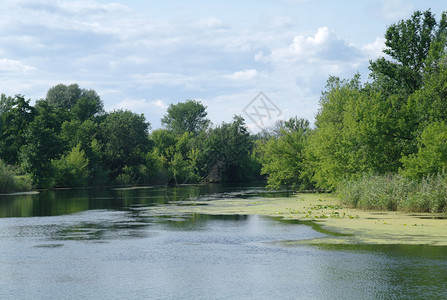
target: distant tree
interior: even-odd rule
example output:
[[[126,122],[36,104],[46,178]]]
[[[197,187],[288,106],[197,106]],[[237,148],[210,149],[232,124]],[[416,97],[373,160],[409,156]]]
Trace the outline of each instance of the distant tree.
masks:
[[[307,189],[312,187],[306,168],[305,155],[305,148],[307,144],[307,137],[311,131],[308,120],[303,119],[299,119],[295,117],[288,120],[279,122],[275,127],[277,134],[266,140],[258,140],[255,150],[262,165],[262,174],[267,175],[268,183],[268,187],[277,189],[283,186],[287,186],[302,189]]]
[[[68,154],[63,156],[59,159],[51,161],[52,168],[54,172],[54,183],[53,183],[55,187],[75,187],[86,186],[89,173],[88,166],[89,162],[84,151],[81,149],[81,145],[79,144],[72,149]]]
[[[447,123],[443,122],[433,122],[427,126],[418,139],[418,149],[417,153],[402,157],[403,167],[400,172],[407,177],[420,179],[425,176],[437,173],[446,172],[447,170]]]
[[[29,125],[37,114],[36,109],[29,104],[31,100],[25,100],[24,96],[18,95],[11,99],[6,98],[4,102],[6,104],[4,113],[0,114],[1,122],[4,126],[0,128],[0,156],[7,164],[14,165],[18,163],[19,148],[25,144],[25,134]]]
[[[125,166],[137,166],[144,163],[145,159],[145,155],[150,149],[150,145],[148,137],[148,132],[150,124],[146,121],[143,114],[139,115],[127,110],[118,110],[107,114],[100,126],[100,142],[102,145],[104,162],[111,173],[112,177],[115,177],[122,173]]]
[[[422,85],[423,72],[426,66],[426,60],[429,54],[430,48],[432,43],[441,37],[447,28],[446,17],[444,13],[438,27],[434,15],[428,10],[424,12],[416,11],[410,19],[401,21],[388,27],[385,36],[385,48],[383,52],[391,57],[391,61],[383,57],[370,62],[371,76],[385,94],[394,93],[399,93],[405,100],[408,95],[419,89]]]
[[[98,113],[102,113],[104,110],[102,101],[94,90],[81,89],[77,84],[66,85],[62,84],[58,84],[48,90],[46,99],[50,105],[59,108],[70,110],[72,110],[76,117],[82,121]]]
[[[10,96],[6,96],[5,94],[1,94],[0,97],[0,116],[12,109],[14,104],[14,98]]]
[[[25,143],[20,149],[20,158],[21,164],[25,171],[31,175],[36,186],[42,188],[52,187],[54,182],[53,171],[51,164],[51,160],[59,158],[63,152],[64,146],[63,142],[60,136],[61,125],[64,121],[58,113],[59,111],[50,106],[46,101],[41,101],[36,106],[37,115],[29,125],[25,134]]]
[[[254,167],[251,155],[253,148],[253,141],[245,125],[245,120],[239,116],[234,116],[232,123],[223,123],[219,126],[210,130],[206,133],[206,137],[198,136],[204,143],[199,147],[200,152],[202,171],[203,177],[210,181],[240,181],[254,179]]]
[[[165,125],[167,129],[171,130],[177,134],[182,134],[185,132],[191,132],[195,134],[202,130],[206,129],[209,126],[210,122],[206,117],[207,115],[206,108],[201,102],[193,100],[188,100],[185,102],[176,104],[172,104],[168,107],[166,115],[162,118],[161,122]]]

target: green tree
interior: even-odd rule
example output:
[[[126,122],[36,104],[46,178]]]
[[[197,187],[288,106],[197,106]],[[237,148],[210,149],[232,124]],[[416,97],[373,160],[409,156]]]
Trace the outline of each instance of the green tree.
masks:
[[[378,83],[381,91],[387,94],[399,93],[405,101],[407,96],[419,89],[422,85],[423,72],[426,67],[426,60],[429,54],[431,44],[442,36],[446,29],[447,24],[444,13],[438,27],[435,16],[428,10],[424,12],[416,11],[410,19],[401,21],[388,27],[385,36],[385,47],[384,53],[390,56],[391,61],[383,57],[370,62],[371,77]]]
[[[61,125],[64,121],[54,108],[48,105],[47,101],[41,101],[36,104],[37,115],[28,126],[25,135],[25,143],[20,149],[20,161],[25,171],[31,175],[34,183],[40,188],[52,187],[54,183],[53,172],[51,165],[51,160],[58,159],[63,152],[64,147],[60,134]]]
[[[204,143],[200,145],[201,153],[201,157],[200,161],[202,177],[209,181],[240,181],[254,179],[254,165],[251,155],[253,148],[253,141],[245,125],[244,119],[239,116],[235,116],[232,123],[223,123],[219,126],[208,131],[204,137],[199,137]]]
[[[54,187],[78,187],[85,186],[87,182],[89,170],[88,168],[89,162],[83,150],[81,150],[81,144],[79,144],[72,148],[70,152],[66,155],[62,156],[60,159],[51,161],[52,168],[54,172]]]
[[[295,117],[285,121],[278,122],[277,129],[275,130],[276,134],[265,141],[261,140],[257,140],[257,146],[255,150],[262,165],[261,174],[267,175],[268,183],[268,187],[277,189],[283,186],[288,186],[294,188],[307,189],[312,187],[306,168],[305,157],[305,148],[307,144],[307,137],[311,131],[308,121],[304,119],[299,119]]]
[[[8,165],[14,165],[18,163],[18,156],[20,152],[19,150],[25,143],[25,134],[29,125],[33,120],[37,113],[35,108],[30,105],[30,100],[26,100],[22,95],[17,95],[12,99],[6,99],[5,102],[7,102],[5,111],[0,116],[2,122],[0,122],[6,126],[1,127],[0,136],[0,156]]]
[[[207,115],[206,108],[201,102],[193,100],[186,100],[188,101],[176,104],[172,104],[168,107],[166,115],[162,118],[161,122],[165,125],[167,129],[171,130],[177,134],[182,134],[185,132],[191,132],[195,134],[202,130],[204,130],[209,126],[210,122],[206,117]]]
[[[63,84],[58,84],[47,91],[46,99],[50,105],[55,107],[74,111],[72,112],[82,121],[98,113],[103,113],[103,102],[94,90],[81,89],[78,84],[65,85]]]
[[[148,132],[150,124],[146,121],[143,114],[139,115],[126,110],[117,110],[106,115],[103,121],[100,125],[100,142],[102,145],[104,162],[106,166],[111,172],[112,179],[123,172],[124,167],[138,166],[145,163],[144,157],[150,149],[150,143],[148,137]]]
[[[401,170],[402,175],[407,177],[420,179],[428,175],[447,171],[447,123],[443,122],[432,122],[423,131],[421,135],[418,139],[418,149],[417,153],[402,157],[403,168]]]

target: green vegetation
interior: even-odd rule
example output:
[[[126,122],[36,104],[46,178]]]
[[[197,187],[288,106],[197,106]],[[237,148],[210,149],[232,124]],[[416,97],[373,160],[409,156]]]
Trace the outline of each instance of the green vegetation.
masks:
[[[211,126],[205,107],[199,101],[191,100],[170,105],[161,121],[165,127],[152,131],[144,116],[123,110],[105,112],[100,97],[92,90],[81,89],[76,83],[68,86],[61,84],[49,89],[46,99],[37,100],[34,106],[22,96],[9,97],[2,95],[0,101],[0,154],[5,170],[19,170],[31,178],[34,186],[42,188],[122,184],[177,184],[202,182],[247,181],[265,176],[269,188],[291,187],[295,189],[336,191],[345,202],[351,205],[369,209],[439,212],[445,211],[447,150],[447,13],[443,13],[439,21],[428,11],[414,13],[410,18],[391,25],[385,33],[385,56],[370,62],[370,82],[363,83],[358,73],[348,80],[330,76],[320,98],[320,107],[313,127],[305,120],[294,117],[256,135],[250,135],[242,117],[236,115],[232,122]],[[2,185],[9,185],[10,179],[2,179]]]
[[[5,164],[1,159],[0,161],[0,193],[19,192],[29,191],[32,190],[32,185],[31,180],[28,176],[24,175],[19,175],[17,171],[10,166]]]
[[[102,101],[95,91],[82,89],[76,84],[68,85],[59,84],[49,89],[46,99],[37,100],[34,106],[22,96],[9,97],[2,95],[0,101],[0,152],[2,177],[0,183],[4,192],[31,189],[31,184],[37,188],[47,188],[139,184],[177,184],[202,182],[243,181],[255,179],[259,174],[259,164],[252,155],[254,142],[247,130],[243,118],[235,116],[233,122],[211,127],[207,118],[206,107],[199,102],[191,100],[171,105],[161,122],[167,127],[150,132],[150,125],[145,119],[144,115],[125,110],[104,111]]]
[[[385,35],[385,57],[370,62],[370,82],[362,83],[359,74],[350,79],[329,78],[320,100],[320,106],[313,129],[304,128],[295,132],[282,123],[277,135],[269,135],[256,145],[263,173],[267,174],[269,186],[276,188],[282,184],[301,187],[312,185],[317,188],[335,191],[348,204],[368,209],[395,210],[426,212],[444,212],[447,179],[444,174],[447,164],[447,14],[443,13],[438,23],[433,14],[429,11],[415,12],[410,19],[401,21],[389,27]]]
[[[443,213],[447,212],[447,175],[444,173],[429,175],[419,180],[406,178],[399,175],[380,176],[374,175],[366,175],[357,180],[346,181],[339,186],[337,190],[337,194],[344,203],[351,206],[365,209],[388,210],[400,210],[408,212],[422,212]]]

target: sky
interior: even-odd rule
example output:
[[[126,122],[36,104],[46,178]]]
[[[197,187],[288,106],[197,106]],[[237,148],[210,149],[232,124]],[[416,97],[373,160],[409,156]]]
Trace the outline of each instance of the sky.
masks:
[[[9,96],[20,94],[34,102],[45,97],[48,89],[60,83],[67,84],[77,83],[82,88],[95,90],[103,100],[106,111],[125,109],[144,115],[154,130],[161,127],[160,121],[169,105],[188,100],[197,100],[207,107],[208,116],[215,125],[232,121],[233,115],[241,115],[253,133],[270,126],[277,120],[284,120],[295,116],[313,121],[318,110],[321,93],[330,75],[348,79],[359,73],[363,81],[368,81],[368,62],[382,56],[385,32],[388,26],[410,17],[414,11],[431,9],[438,20],[447,7],[444,0],[368,0],[362,1],[334,0],[183,0],[165,1],[119,0],[113,1],[97,0],[63,1],[0,0],[0,92]]]

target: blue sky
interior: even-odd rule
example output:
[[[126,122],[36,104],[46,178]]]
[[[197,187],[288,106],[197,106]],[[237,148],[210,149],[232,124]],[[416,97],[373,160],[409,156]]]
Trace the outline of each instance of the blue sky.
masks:
[[[357,71],[367,81],[369,60],[382,55],[385,29],[391,24],[411,16],[414,11],[430,9],[438,18],[447,7],[444,1],[407,1],[399,0],[337,1],[319,0],[235,1],[231,0],[197,1],[104,1],[53,1],[1,0],[0,5],[0,92],[9,95],[21,94],[33,101],[45,97],[47,90],[54,85],[77,83],[83,88],[96,90],[103,100],[107,111],[121,108],[144,114],[154,129],[160,127],[160,121],[169,104],[192,99],[198,100],[207,106],[208,115],[214,124],[230,121],[235,114],[245,117],[250,128],[256,131],[259,124],[245,115],[244,111],[261,90],[280,111],[263,124],[296,116],[312,120],[317,112],[320,94],[329,75],[351,78]]]

